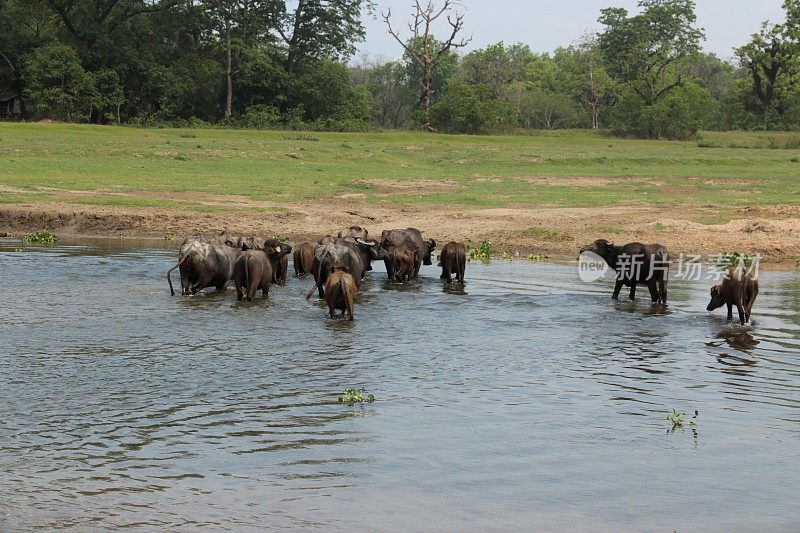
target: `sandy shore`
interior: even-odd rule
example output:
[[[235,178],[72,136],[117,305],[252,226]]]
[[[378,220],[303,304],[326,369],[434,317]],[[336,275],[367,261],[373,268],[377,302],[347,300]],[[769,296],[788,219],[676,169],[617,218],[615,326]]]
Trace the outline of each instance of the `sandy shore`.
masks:
[[[0,233],[19,236],[35,230],[47,229],[61,236],[158,237],[173,236],[178,239],[196,233],[216,234],[223,231],[231,234],[276,236],[296,241],[311,239],[354,225],[366,226],[373,235],[384,229],[414,226],[441,243],[452,240],[469,242],[475,245],[485,240],[492,241],[494,250],[525,254],[534,253],[556,258],[574,257],[581,246],[601,237],[617,242],[659,242],[667,246],[672,254],[738,251],[761,254],[767,263],[795,263],[800,257],[800,206],[751,207],[735,210],[712,205],[683,208],[640,207],[597,209],[569,208],[518,208],[482,209],[457,206],[404,206],[391,202],[368,203],[357,194],[306,203],[268,204],[235,197],[208,197],[206,203],[213,208],[212,212],[167,208],[78,205],[67,202],[1,205],[0,210]],[[701,223],[719,217],[721,212],[733,220],[719,224]]]

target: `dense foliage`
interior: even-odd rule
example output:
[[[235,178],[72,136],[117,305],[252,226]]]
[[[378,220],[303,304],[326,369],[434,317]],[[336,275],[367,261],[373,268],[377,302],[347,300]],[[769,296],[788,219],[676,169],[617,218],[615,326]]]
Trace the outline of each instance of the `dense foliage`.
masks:
[[[413,56],[417,45],[410,40],[401,59],[387,62],[369,60],[347,65],[365,34],[361,19],[374,9],[371,0],[0,0],[0,95],[22,94],[23,118],[147,125],[201,125],[209,123],[257,128],[312,128],[332,130],[416,128],[423,123],[442,132],[481,134],[536,129],[582,128],[609,129],[620,135],[650,138],[689,138],[700,129],[796,129],[800,123],[800,0],[785,0],[786,21],[764,24],[760,32],[736,51],[735,65],[701,51],[704,31],[697,27],[693,0],[640,0],[636,15],[620,8],[603,9],[598,17],[603,29],[553,53],[535,53],[527,44],[496,44],[461,55],[449,50],[439,56],[430,74],[430,107],[420,112],[420,82],[426,76]]]

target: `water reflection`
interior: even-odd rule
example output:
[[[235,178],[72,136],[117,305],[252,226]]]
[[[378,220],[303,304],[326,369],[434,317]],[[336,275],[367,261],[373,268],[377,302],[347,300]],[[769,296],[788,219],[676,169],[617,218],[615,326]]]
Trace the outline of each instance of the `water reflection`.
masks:
[[[313,280],[291,277],[285,287],[272,287],[269,299],[238,305],[234,291],[171,298],[163,274],[175,260],[174,247],[122,248],[107,244],[79,243],[19,253],[0,253],[6,284],[0,319],[0,530],[59,529],[102,530],[120,527],[147,530],[237,529],[511,530],[530,529],[661,529],[791,529],[800,519],[794,500],[800,485],[794,471],[800,443],[800,277],[793,273],[764,273],[753,327],[745,330],[705,313],[707,286],[674,282],[668,308],[638,302],[611,302],[607,282],[579,286],[572,266],[522,262],[470,263],[468,287],[441,283],[435,268],[425,269],[421,281],[389,284],[379,265],[360,289],[353,322],[328,318],[325,302],[303,298]],[[379,401],[366,406],[347,407],[335,403],[339,391],[365,386]],[[702,413],[700,425],[665,435],[671,410]],[[703,508],[703,514],[674,514],[675,509]]]

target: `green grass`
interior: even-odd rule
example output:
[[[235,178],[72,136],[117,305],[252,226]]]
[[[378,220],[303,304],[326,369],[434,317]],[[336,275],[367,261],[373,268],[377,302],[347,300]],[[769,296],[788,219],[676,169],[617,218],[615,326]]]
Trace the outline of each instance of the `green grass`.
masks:
[[[127,207],[174,207],[184,205],[180,202],[168,200],[143,198],[136,197],[104,196],[102,197],[80,198],[72,201],[72,203],[83,205],[97,205]]]
[[[134,193],[138,191],[228,194],[276,202],[308,200],[350,192],[364,193],[369,201],[387,199],[395,203],[433,205],[442,203],[484,207],[530,206],[597,207],[627,205],[665,205],[709,204],[726,206],[800,204],[800,165],[792,162],[800,138],[797,134],[703,133],[702,149],[697,141],[681,142],[624,140],[589,132],[565,131],[527,136],[454,136],[408,132],[376,133],[296,133],[241,130],[190,130],[0,123],[4,159],[0,169],[0,186],[35,191],[40,188]],[[148,207],[172,207],[170,201],[110,196],[73,202]],[[402,182],[418,180],[448,181],[446,190],[386,190],[371,180]],[[0,194],[0,203],[43,200],[33,194]],[[570,178],[605,178],[604,184],[571,183]]]

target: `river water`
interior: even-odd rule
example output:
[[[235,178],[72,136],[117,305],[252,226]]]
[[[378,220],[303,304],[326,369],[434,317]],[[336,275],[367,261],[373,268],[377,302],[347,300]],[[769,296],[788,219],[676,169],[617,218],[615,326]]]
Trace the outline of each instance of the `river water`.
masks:
[[[611,302],[609,283],[579,284],[575,266],[501,261],[468,264],[466,293],[442,286],[434,267],[424,267],[422,280],[402,286],[383,281],[379,265],[362,289],[354,323],[328,319],[322,303],[303,299],[313,281],[291,277],[287,286],[273,288],[269,300],[237,305],[234,292],[170,298],[164,274],[177,257],[173,247],[87,242],[16,251],[17,243],[0,242],[3,289],[0,322],[0,530],[58,529],[100,531],[118,527],[152,531],[291,529],[394,531],[560,530],[755,531],[800,529],[800,274],[793,272],[765,272],[752,329],[725,323],[724,311],[706,313],[708,284],[673,281],[668,311],[654,310],[647,302]],[[365,407],[338,405],[337,393],[350,387],[366,387],[377,399]],[[699,416],[699,424],[671,432],[666,416],[674,409]]]

